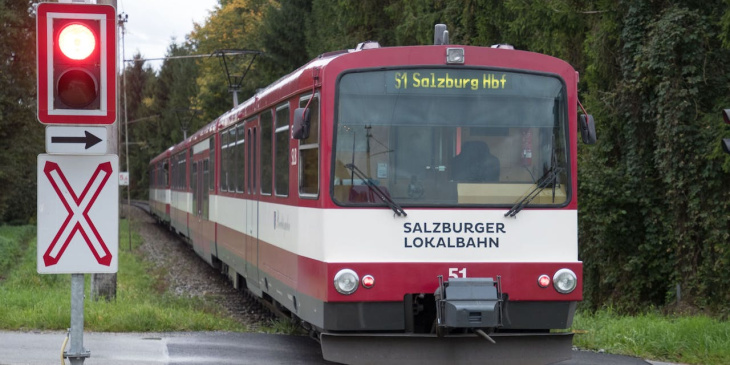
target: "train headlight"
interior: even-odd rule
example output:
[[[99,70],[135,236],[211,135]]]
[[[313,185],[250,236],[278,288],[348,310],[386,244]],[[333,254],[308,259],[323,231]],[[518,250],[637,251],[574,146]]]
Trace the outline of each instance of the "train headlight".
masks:
[[[553,277],[553,284],[555,289],[559,292],[565,294],[571,293],[577,286],[577,277],[574,272],[569,269],[564,268],[557,271]]]
[[[464,50],[463,48],[447,48],[446,52],[446,63],[449,64],[464,64],[465,61]]]
[[[359,285],[359,277],[353,270],[349,269],[342,269],[335,275],[334,280],[334,284],[335,288],[339,293],[347,295],[354,293],[357,289]]]

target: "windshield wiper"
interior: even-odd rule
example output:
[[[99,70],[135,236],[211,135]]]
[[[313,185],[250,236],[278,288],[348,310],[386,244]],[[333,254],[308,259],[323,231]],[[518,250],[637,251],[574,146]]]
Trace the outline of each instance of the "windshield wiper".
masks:
[[[407,216],[406,212],[402,208],[401,206],[391,199],[389,195],[372,182],[370,178],[365,175],[362,171],[353,164],[346,164],[345,167],[351,170],[353,174],[354,174],[363,181],[368,188],[384,202],[399,216]]]
[[[523,209],[527,205],[533,200],[549,185],[557,181],[559,173],[564,169],[560,167],[553,167],[546,172],[544,176],[537,180],[540,181],[535,188],[522,199],[515,204],[508,212],[503,215],[506,217],[513,217]],[[553,200],[554,198],[554,191],[553,193]]]

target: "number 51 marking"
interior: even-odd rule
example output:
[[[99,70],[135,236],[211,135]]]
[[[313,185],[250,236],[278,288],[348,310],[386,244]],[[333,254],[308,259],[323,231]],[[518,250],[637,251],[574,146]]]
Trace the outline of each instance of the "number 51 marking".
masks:
[[[456,268],[449,268],[448,272],[450,278],[465,278],[467,277],[467,273],[466,268],[460,268],[462,269]]]

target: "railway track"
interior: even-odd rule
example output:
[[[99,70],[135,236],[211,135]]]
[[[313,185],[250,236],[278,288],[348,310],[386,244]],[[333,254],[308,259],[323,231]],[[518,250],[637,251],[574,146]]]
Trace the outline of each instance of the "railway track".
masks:
[[[156,271],[165,273],[163,279],[168,285],[168,290],[178,296],[189,297],[199,297],[213,301],[221,307],[227,314],[253,331],[266,327],[271,327],[272,321],[276,320],[275,314],[279,311],[269,303],[262,303],[246,291],[234,289],[225,276],[199,258],[186,242],[180,237],[172,233],[164,226],[157,224],[156,220],[150,215],[147,201],[131,201],[133,209],[128,212],[132,218],[135,229],[143,239],[143,243],[140,249],[148,260],[153,264]]]

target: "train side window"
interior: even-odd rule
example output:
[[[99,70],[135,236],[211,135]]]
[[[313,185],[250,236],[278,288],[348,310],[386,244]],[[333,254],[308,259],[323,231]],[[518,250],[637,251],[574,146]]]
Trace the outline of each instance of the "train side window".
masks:
[[[171,182],[171,188],[174,189],[177,187],[177,178],[176,180],[178,170],[177,169],[177,156],[173,156],[171,159],[171,177],[172,175]]]
[[[171,177],[172,175],[171,184],[172,189],[178,189],[180,186],[179,182],[180,180],[180,170],[181,172],[180,164],[182,159],[179,153],[172,158],[171,163]]]
[[[206,188],[209,184],[210,175],[209,172],[209,159],[204,159],[203,162],[203,180],[201,189],[202,193],[202,203],[203,205],[202,210],[204,219],[208,219],[209,215],[209,203],[208,205],[209,197],[209,192]]]
[[[300,98],[299,107],[306,107],[309,103],[310,115],[310,133],[307,139],[300,141],[299,150],[299,192],[300,196],[308,198],[317,198],[319,193],[319,127],[320,123],[319,102],[319,94],[315,94],[314,96],[310,95]]]
[[[210,170],[215,171],[215,161],[216,163],[215,154],[215,136],[211,136],[209,139],[209,148],[210,154],[209,158]],[[215,179],[213,174],[211,174],[209,184],[209,190],[213,191],[215,188]]]
[[[251,131],[249,128],[247,138],[249,141],[247,154],[249,163],[248,165],[247,176],[247,190],[248,194],[252,194],[252,176],[253,156],[251,147],[252,145],[253,140],[251,136]]]
[[[178,189],[183,189],[185,186],[185,178],[186,156],[187,152],[181,152],[176,157],[176,161],[174,165],[173,180],[174,178],[174,187]]]
[[[260,190],[262,194],[270,195],[272,191],[273,177],[272,145],[273,131],[273,119],[271,111],[266,110],[261,116],[261,134],[260,149],[261,147],[260,157],[261,177]]]
[[[284,197],[289,195],[289,168],[290,120],[290,110],[288,104],[277,107],[276,113],[275,147],[275,174],[274,178],[275,188],[275,195]]]
[[[163,173],[164,173],[163,177],[164,187],[169,188],[169,169],[168,162],[164,162],[163,165]]]
[[[237,137],[235,151],[236,149],[236,192],[244,192],[244,171],[245,161],[244,156],[245,154],[244,123],[241,123],[236,127],[237,131]]]
[[[172,179],[171,186],[173,189],[177,189],[179,185],[179,158],[177,155],[173,157],[172,162],[171,168],[172,172]]]
[[[258,182],[257,177],[258,170],[257,167],[258,160],[257,159],[257,132],[255,127],[253,133],[253,138],[249,140],[252,142],[252,147],[251,151],[253,151],[251,157],[252,164],[253,184],[253,190],[255,193],[257,182]]]
[[[227,186],[229,192],[236,192],[236,153],[235,149],[236,143],[236,127],[231,127],[224,132],[228,135],[228,146],[226,155],[227,161]]]
[[[220,180],[220,191],[228,191],[227,180],[228,172],[227,168],[228,166],[227,162],[228,156],[227,152],[228,146],[228,133],[225,131],[220,134],[220,144],[221,148],[220,159],[221,160],[220,167],[219,182]]]
[[[172,175],[171,184],[171,188],[173,189],[177,188],[177,176],[178,172],[177,163],[178,159],[176,155],[172,157],[171,162],[171,177]]]
[[[193,214],[197,216],[198,214],[198,201],[197,178],[197,164],[193,162],[192,164],[191,175],[191,186],[193,198],[192,199],[193,206],[192,208]]]
[[[221,191],[236,192],[236,153],[235,149],[236,143],[236,127],[232,127],[225,130],[221,133],[221,172],[220,176],[221,182],[220,181]]]

